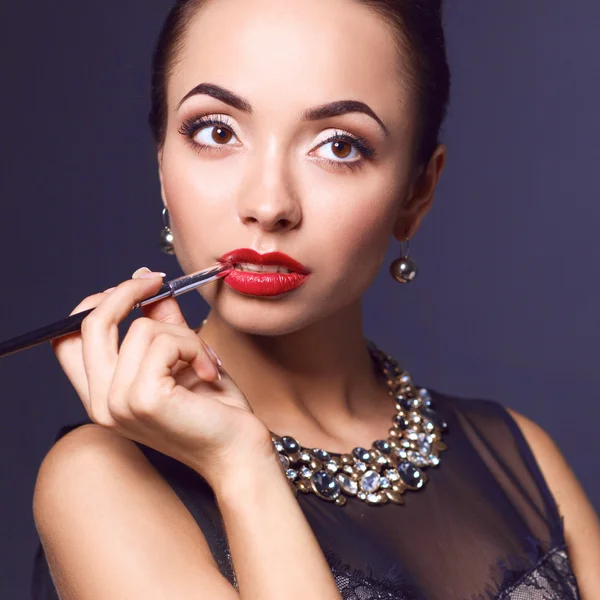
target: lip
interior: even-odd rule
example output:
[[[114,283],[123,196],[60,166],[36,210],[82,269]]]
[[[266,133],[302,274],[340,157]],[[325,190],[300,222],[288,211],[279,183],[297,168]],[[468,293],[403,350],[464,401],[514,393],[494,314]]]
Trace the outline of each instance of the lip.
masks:
[[[231,264],[248,263],[260,265],[281,266],[287,268],[296,273],[308,275],[310,271],[300,263],[282,252],[272,252],[260,254],[254,250],[247,248],[242,248],[231,251],[223,255],[219,260],[221,262],[226,262]]]
[[[301,286],[309,276],[310,271],[300,263],[282,252],[273,252],[261,254],[251,249],[244,248],[231,251],[222,256],[219,261],[234,265],[240,263],[248,263],[260,265],[280,266],[293,271],[289,273],[258,273],[233,269],[223,279],[224,283],[233,289],[243,294],[254,296],[277,296],[291,291]]]

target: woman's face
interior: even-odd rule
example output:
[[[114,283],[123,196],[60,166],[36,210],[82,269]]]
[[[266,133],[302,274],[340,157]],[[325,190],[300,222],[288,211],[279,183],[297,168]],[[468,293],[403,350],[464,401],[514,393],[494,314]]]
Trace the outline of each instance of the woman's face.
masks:
[[[274,251],[284,252],[311,271],[303,285],[292,291],[267,298],[239,292],[222,282],[200,289],[202,295],[223,320],[239,330],[262,335],[280,335],[301,329],[357,301],[379,270],[399,211],[410,184],[414,115],[410,105],[411,97],[398,74],[398,54],[393,38],[383,22],[363,5],[347,0],[213,0],[198,12],[188,26],[183,54],[168,82],[168,119],[165,143],[159,158],[164,202],[169,208],[177,258],[186,273],[214,264],[223,255],[237,248],[250,248],[261,254]],[[326,105],[349,100],[362,104],[339,107]],[[198,84],[211,84],[184,99]],[[235,102],[225,101],[229,93],[242,100]]]

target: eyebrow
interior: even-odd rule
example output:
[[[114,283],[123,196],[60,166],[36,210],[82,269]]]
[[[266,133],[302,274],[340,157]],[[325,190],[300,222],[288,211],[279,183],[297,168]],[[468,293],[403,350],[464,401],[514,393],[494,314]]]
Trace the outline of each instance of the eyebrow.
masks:
[[[367,115],[377,122],[386,136],[389,135],[389,131],[385,124],[371,108],[365,102],[354,100],[340,100],[321,105],[308,109],[303,112],[301,117],[303,121],[314,121],[321,120],[349,113],[362,113]],[[253,113],[252,105],[249,102],[233,92],[215,84],[205,83],[201,83],[188,92],[180,101],[175,109],[178,110],[186,100],[193,96],[200,95],[208,95],[236,109],[249,114]]]

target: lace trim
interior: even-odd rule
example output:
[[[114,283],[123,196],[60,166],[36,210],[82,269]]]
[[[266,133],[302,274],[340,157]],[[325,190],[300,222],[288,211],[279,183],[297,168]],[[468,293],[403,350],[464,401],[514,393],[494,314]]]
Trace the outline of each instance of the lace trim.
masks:
[[[216,562],[221,573],[233,586],[239,593],[239,588],[238,581],[236,576],[232,558],[228,543],[224,535],[217,535],[215,540],[217,547],[217,551],[216,555],[213,553]]]
[[[579,594],[576,580],[571,567],[564,538],[564,520],[561,516],[554,531],[554,542],[549,550],[545,549],[546,545],[533,536],[528,536],[524,539],[521,553],[508,558],[498,560],[495,566],[490,569],[490,578],[491,584],[487,585],[483,594],[473,595],[470,600],[493,600],[504,599],[527,600],[537,598],[545,600],[579,600]],[[550,592],[560,592],[559,595],[522,595],[526,589],[538,589]]]
[[[571,568],[567,552],[566,546],[562,546],[553,549],[547,554],[528,572],[522,575],[518,581],[503,591],[498,599],[507,600],[578,600],[580,596],[575,576]]]
[[[372,565],[367,564],[364,569],[355,568],[343,562],[339,555],[329,549],[324,549],[323,551],[337,585],[342,595],[343,600],[419,600],[418,590],[408,582],[401,567],[396,563],[392,564],[387,570],[376,576]]]
[[[528,562],[532,555],[509,561],[499,561],[497,568],[502,568],[502,581],[496,585],[488,585],[484,594],[472,595],[472,600],[576,600],[580,599],[576,580],[569,561],[566,546],[558,546],[544,554],[540,544],[535,543],[536,560]],[[352,567],[343,563],[339,556],[330,550],[325,550],[324,553],[336,582],[344,600],[420,600],[422,596],[417,588],[410,584],[400,567],[395,563],[387,571],[375,576],[372,566],[367,564],[364,570]],[[517,568],[508,568],[508,562],[522,565]],[[528,566],[522,567],[526,561]]]

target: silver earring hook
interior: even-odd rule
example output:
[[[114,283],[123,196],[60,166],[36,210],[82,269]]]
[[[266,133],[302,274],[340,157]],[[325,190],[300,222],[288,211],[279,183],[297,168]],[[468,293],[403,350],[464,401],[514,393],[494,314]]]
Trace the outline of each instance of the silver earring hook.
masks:
[[[170,223],[168,209],[167,207],[164,207],[162,213],[163,223],[165,227],[165,228],[170,230]]]
[[[410,237],[405,240],[400,242],[401,250],[401,254],[404,258],[408,258],[409,251],[410,247]],[[403,247],[404,249],[404,244],[406,244],[406,252],[404,252]]]

